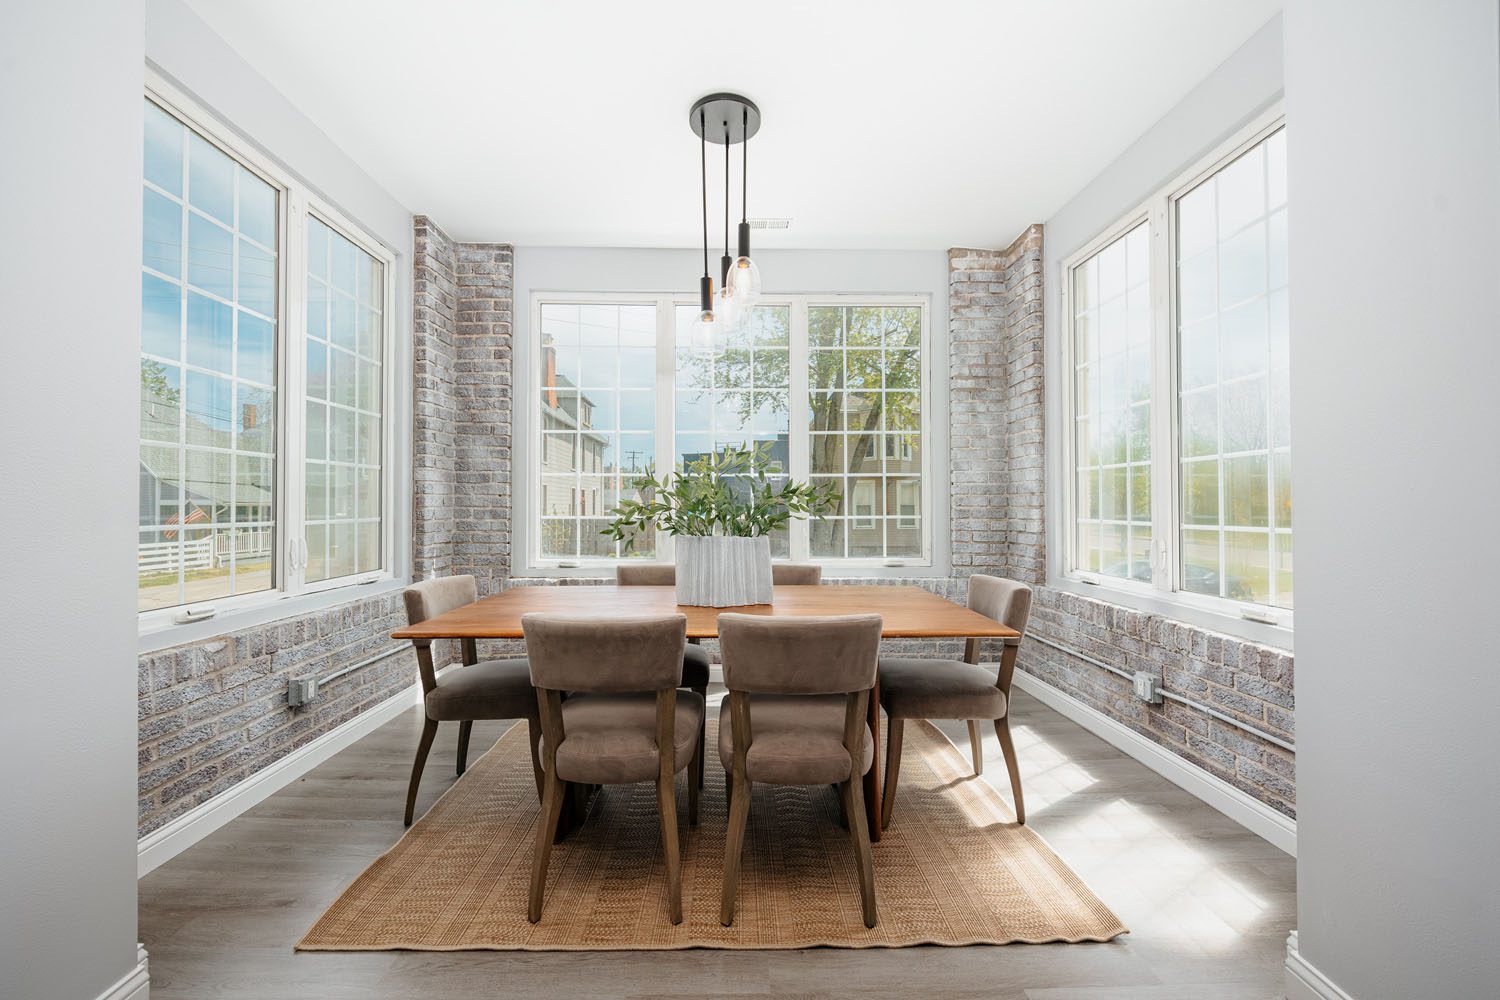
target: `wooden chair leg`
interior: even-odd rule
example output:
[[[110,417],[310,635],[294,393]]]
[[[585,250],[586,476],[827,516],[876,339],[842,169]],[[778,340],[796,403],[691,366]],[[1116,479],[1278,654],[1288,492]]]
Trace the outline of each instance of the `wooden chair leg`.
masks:
[[[545,779],[544,770],[540,758],[540,744],[542,733],[540,722],[536,719],[528,719],[527,723],[531,757],[538,800],[542,802]]]
[[[968,728],[970,740],[974,774],[977,776],[982,774],[983,768],[983,757],[982,744],[979,726],[979,720],[968,720]]]
[[[547,774],[545,779],[542,803],[537,826],[537,834],[534,846],[532,873],[528,904],[528,921],[534,924],[540,920],[548,866],[555,832],[561,812],[565,785],[557,779],[556,774]]]
[[[859,877],[864,925],[868,928],[874,928],[878,921],[871,847],[863,798],[863,782],[857,779],[844,783],[846,810],[850,818],[850,831],[856,858]]]
[[[1018,761],[1006,717],[1001,717],[993,722],[1007,767],[1013,794],[1014,809],[1018,824],[1025,824],[1025,812]]]
[[[704,699],[703,715],[700,721],[699,740],[700,756],[704,751],[706,744],[707,696],[707,687],[691,689]],[[705,772],[700,762],[696,775],[696,781],[699,788],[704,787]]]
[[[470,738],[473,725],[473,720],[462,720],[460,724],[457,751],[456,774],[461,777],[465,772],[467,765]]]
[[[747,779],[736,783],[730,795],[728,823],[725,844],[725,860],[721,899],[720,921],[723,926],[732,926],[734,907],[751,796],[751,782]]]
[[[413,820],[415,802],[424,767],[438,728],[438,721],[425,717],[423,731],[420,737],[412,771],[406,803],[404,819],[404,825],[409,827]]]
[[[668,885],[669,921],[675,925],[682,923],[681,882],[681,870],[676,812],[675,775],[658,776],[657,789],[661,835]]]
[[[904,720],[900,718],[890,718],[888,722],[886,771],[883,793],[880,822],[881,828],[888,828],[892,818],[901,761]]]
[[[688,788],[688,820],[689,826],[697,826],[699,819],[699,811],[704,770],[703,749],[700,742],[698,750],[688,768],[687,780]]]

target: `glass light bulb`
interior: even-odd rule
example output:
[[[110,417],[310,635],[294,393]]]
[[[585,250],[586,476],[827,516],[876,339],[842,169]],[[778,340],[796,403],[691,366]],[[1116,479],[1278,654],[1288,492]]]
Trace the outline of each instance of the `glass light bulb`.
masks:
[[[714,295],[714,310],[720,336],[727,337],[739,330],[744,318],[744,312],[734,297],[732,288],[726,284]]]
[[[761,279],[758,268],[751,258],[742,256],[735,259],[729,269],[726,285],[741,316],[747,315],[757,302],[761,294]]]
[[[713,310],[706,310],[698,314],[691,322],[688,337],[691,350],[697,355],[711,354],[715,349],[720,333],[718,317]]]

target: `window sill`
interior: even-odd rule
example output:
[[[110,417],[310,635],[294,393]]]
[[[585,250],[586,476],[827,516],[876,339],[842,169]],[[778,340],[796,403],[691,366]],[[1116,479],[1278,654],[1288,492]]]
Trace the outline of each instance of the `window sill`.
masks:
[[[851,578],[945,578],[951,574],[931,562],[912,562],[897,566],[890,566],[881,561],[822,561],[811,559],[804,561],[794,561],[799,565],[818,565],[823,568],[825,579],[832,580]],[[519,571],[513,579],[580,579],[613,578],[616,565],[630,565],[632,561],[612,561],[583,562],[576,566],[562,567],[554,563],[530,565]],[[776,560],[775,563],[790,563],[794,560]],[[639,562],[648,563],[657,561],[647,559]]]
[[[409,584],[404,578],[385,578],[366,584],[351,584],[324,591],[285,597],[271,597],[264,602],[247,607],[241,607],[205,620],[182,624],[171,623],[152,626],[139,632],[138,653],[142,655],[183,644],[204,641],[289,618],[309,614],[404,589]]]
[[[1294,649],[1294,632],[1292,627],[1257,622],[1242,618],[1236,613],[1208,609],[1181,601],[1156,591],[1146,592],[1113,586],[1107,583],[1089,584],[1075,578],[1051,576],[1047,585],[1053,589],[1146,613],[1157,615],[1200,628],[1291,653]]]

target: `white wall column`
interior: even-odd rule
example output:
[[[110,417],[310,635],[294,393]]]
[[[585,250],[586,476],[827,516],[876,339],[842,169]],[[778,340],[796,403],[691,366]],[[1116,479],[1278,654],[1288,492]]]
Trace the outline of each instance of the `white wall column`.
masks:
[[[1298,936],[1289,960],[1288,995],[1385,1000],[1492,996],[1500,976],[1500,953],[1492,940],[1500,921],[1500,740],[1494,714],[1500,704],[1497,498],[1500,494],[1500,22],[1495,0],[1438,0],[1422,4],[1364,0],[1293,1],[1284,13],[1290,197],[1294,206],[1290,250],[1297,554]]]
[[[4,609],[4,695],[0,699],[0,759],[5,762],[0,814],[0,996],[44,1000],[143,999],[145,989],[137,947],[135,865],[136,684],[135,557],[139,341],[144,14],[141,0],[94,0],[90,2],[8,4],[0,39],[0,184],[7,200],[0,260],[0,508],[6,512],[0,604]]]

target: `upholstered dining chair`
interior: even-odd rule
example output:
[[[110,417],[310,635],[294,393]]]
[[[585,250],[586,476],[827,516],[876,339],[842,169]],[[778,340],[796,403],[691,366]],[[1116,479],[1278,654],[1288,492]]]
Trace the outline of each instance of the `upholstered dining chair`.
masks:
[[[889,719],[881,827],[888,827],[892,817],[901,760],[903,724],[907,718],[967,720],[975,775],[982,772],[982,755],[978,723],[992,720],[1008,770],[1017,822],[1024,825],[1025,813],[1018,763],[1008,724],[1010,692],[1020,638],[1005,639],[997,674],[978,664],[981,640],[972,638],[967,641],[964,661],[881,657],[879,665],[880,701]],[[1031,588],[1022,582],[977,573],[968,578],[968,607],[1024,635],[1031,605]]]
[[[460,722],[456,769],[460,777],[466,770],[469,741],[474,720],[526,719],[535,779],[539,798],[543,788],[538,753],[540,734],[538,707],[526,658],[478,661],[476,640],[466,639],[460,641],[462,666],[437,677],[428,640],[414,640],[423,695],[425,718],[409,784],[404,817],[405,826],[411,825],[420,780],[440,721]],[[414,625],[477,600],[477,587],[474,576],[462,575],[423,581],[403,591],[408,622]]]
[[[618,586],[675,586],[675,565],[668,563],[623,563],[616,566],[616,582]],[[695,640],[691,640],[684,647],[681,686],[690,689],[706,700],[710,677],[711,655]],[[706,732],[700,732],[700,741],[705,738]]]
[[[669,892],[669,916],[673,925],[681,922],[681,872],[676,813],[675,775],[692,764],[688,779],[688,823],[696,825],[702,755],[699,737],[705,708],[701,695],[680,689],[686,628],[685,615],[595,618],[533,613],[521,617],[542,726],[543,799],[534,852],[527,920],[540,921],[549,859],[567,783],[606,785],[655,781]]]
[[[772,576],[773,586],[809,586],[821,584],[822,567],[814,564],[772,563]]]
[[[864,925],[873,928],[878,921],[870,840],[863,798],[863,777],[872,765],[875,750],[867,719],[868,700],[875,681],[882,621],[877,614],[780,618],[724,613],[717,619],[728,696],[721,705],[718,749],[721,763],[730,776],[730,803],[720,917],[723,926],[732,924],[744,838],[754,782],[782,785],[838,785],[857,863]]]

